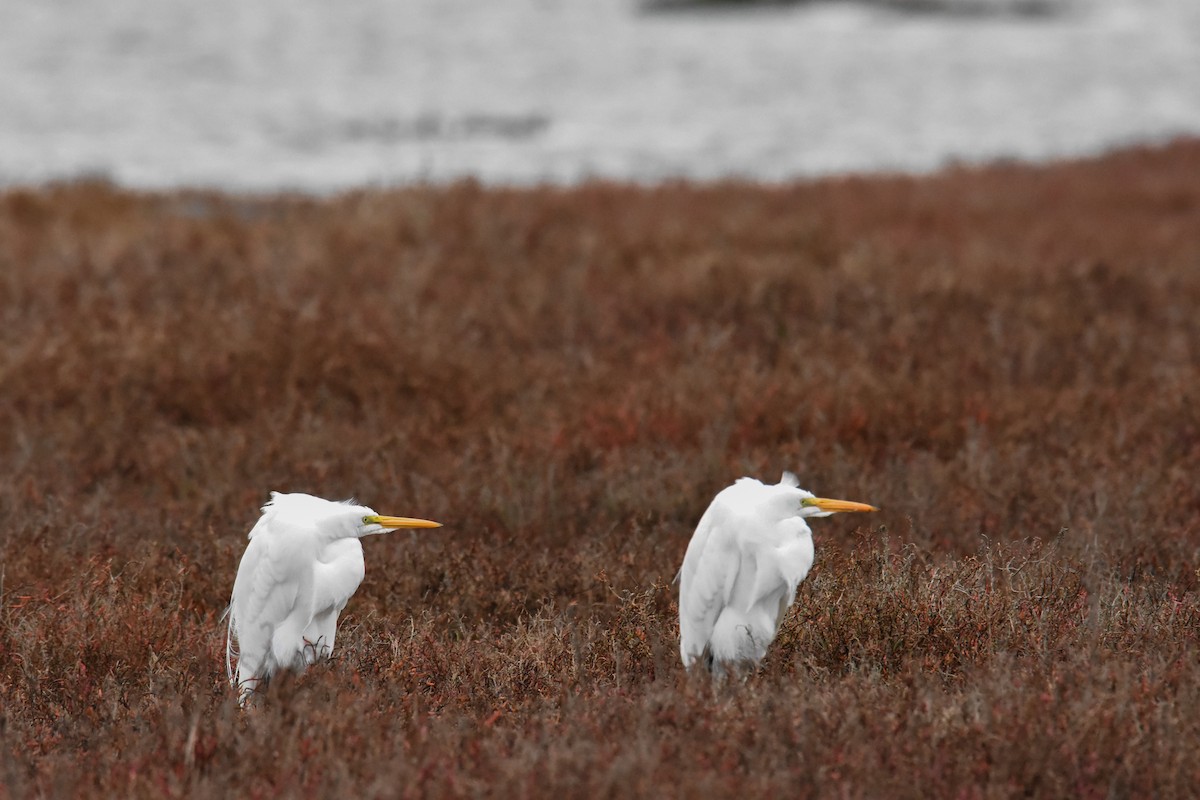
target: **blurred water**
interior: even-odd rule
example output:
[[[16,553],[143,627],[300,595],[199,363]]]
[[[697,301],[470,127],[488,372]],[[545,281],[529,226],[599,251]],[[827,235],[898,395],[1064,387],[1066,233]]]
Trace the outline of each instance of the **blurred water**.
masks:
[[[330,190],[349,186],[475,176],[487,182],[575,181],[592,176],[639,180],[744,176],[770,180],[843,171],[926,170],[953,160],[1045,159],[1200,132],[1200,3],[1195,0],[1077,0],[1060,16],[907,14],[885,5],[836,2],[647,13],[631,0],[356,0],[352,4],[287,0],[104,0],[0,0],[0,183],[100,174],[137,187],[211,185],[228,188]]]

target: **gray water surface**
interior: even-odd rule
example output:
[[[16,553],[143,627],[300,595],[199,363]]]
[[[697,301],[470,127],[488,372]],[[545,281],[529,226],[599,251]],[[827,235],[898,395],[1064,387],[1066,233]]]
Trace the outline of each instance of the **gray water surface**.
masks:
[[[592,177],[652,181],[673,177],[783,179],[832,173],[886,170],[926,171],[951,162],[1016,158],[1037,160],[1094,153],[1120,145],[1200,134],[1200,3],[1195,0],[1075,0],[1059,15],[912,13],[881,3],[817,2],[650,12],[632,0],[362,0],[340,3],[281,0],[105,0],[0,0],[0,184],[99,175],[133,187],[213,186],[232,189],[329,191],[354,186],[475,177],[489,183],[573,182]]]

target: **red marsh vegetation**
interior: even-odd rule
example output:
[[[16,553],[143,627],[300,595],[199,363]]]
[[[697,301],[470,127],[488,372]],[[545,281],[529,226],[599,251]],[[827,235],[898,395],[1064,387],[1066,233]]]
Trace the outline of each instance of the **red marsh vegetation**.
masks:
[[[929,177],[854,177],[768,187],[740,184],[494,189],[473,184],[362,191],[327,198],[135,193],[93,182],[0,192],[0,796],[390,797],[531,796],[1042,797],[1187,796],[1200,782],[1200,143],[1183,142],[1067,164],[952,169]],[[258,707],[239,713],[224,677],[222,615],[249,528],[271,489],[359,499],[384,513],[432,517],[445,529],[366,539],[367,577],[344,615],[334,660],[273,686]],[[717,690],[681,671],[673,579],[696,521],[715,492],[743,474],[774,481],[790,468],[815,492],[873,503],[883,512],[814,521],[817,561],[759,674]]]

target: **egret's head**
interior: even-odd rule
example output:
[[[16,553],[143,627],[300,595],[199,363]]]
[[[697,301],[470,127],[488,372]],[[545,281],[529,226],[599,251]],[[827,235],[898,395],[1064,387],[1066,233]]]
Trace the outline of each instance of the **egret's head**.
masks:
[[[441,527],[440,523],[422,519],[381,515],[369,507],[359,504],[352,500],[332,501],[301,493],[284,494],[272,492],[270,501],[262,508],[265,514],[298,526],[310,526],[328,538],[357,537],[381,533],[402,528],[432,528]]]
[[[819,517],[841,512],[864,511],[877,511],[876,507],[863,503],[817,497],[812,493],[800,488],[796,478],[791,472],[785,472],[779,484],[764,484],[754,478],[743,478],[722,492],[722,498],[727,507],[733,508],[769,523],[778,523],[799,518]]]
[[[858,502],[818,497],[808,491],[799,488],[796,476],[789,472],[785,472],[779,485],[792,487],[801,495],[799,516],[804,518],[829,516],[834,513],[845,512],[871,512],[880,510],[868,504]]]
[[[376,514],[373,510],[363,507],[366,512],[361,518],[361,523],[364,528],[364,535],[382,533],[387,531],[405,528],[413,529],[418,528],[436,528],[441,527],[441,523],[424,519],[382,515]]]
[[[841,512],[869,512],[878,511],[879,509],[868,504],[858,502],[817,497],[806,492],[806,496],[801,501],[800,517],[822,517]]]

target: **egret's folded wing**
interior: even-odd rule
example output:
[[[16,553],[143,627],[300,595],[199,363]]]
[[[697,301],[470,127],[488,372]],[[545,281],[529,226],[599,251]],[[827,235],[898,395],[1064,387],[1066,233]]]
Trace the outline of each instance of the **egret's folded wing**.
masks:
[[[686,552],[680,578],[680,623],[681,653],[684,663],[688,666],[704,652],[721,611],[729,602],[740,565],[740,554],[736,539],[736,531],[730,524],[730,516],[719,496],[710,506],[699,523]]]
[[[268,530],[271,527],[273,519],[276,515],[276,511],[269,502],[268,504],[263,507],[263,512],[255,524],[248,533],[247,538],[252,540],[262,531]],[[277,494],[272,491],[272,495]]]
[[[231,626],[238,643],[241,658],[261,662],[266,658],[276,628],[295,612],[303,576],[299,573],[288,549],[286,539],[273,531],[267,533],[260,531],[250,541],[238,570],[231,601]]]

